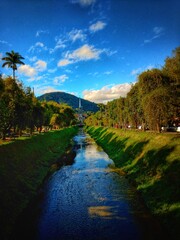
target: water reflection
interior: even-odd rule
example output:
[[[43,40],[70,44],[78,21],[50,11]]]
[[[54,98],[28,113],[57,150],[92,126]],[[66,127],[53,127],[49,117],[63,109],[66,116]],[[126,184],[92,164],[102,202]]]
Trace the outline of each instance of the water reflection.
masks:
[[[116,219],[114,218],[123,220],[127,219],[124,217],[120,217],[118,214],[118,206],[93,206],[88,208],[88,213],[91,218],[99,217],[105,219]]]
[[[145,239],[154,239],[154,234],[142,229],[141,222],[145,220],[147,222],[141,213],[144,211],[143,207],[134,208],[138,201],[134,191],[130,188],[128,183],[124,176],[120,176],[114,169],[108,166],[114,163],[108,158],[107,154],[100,149],[90,138],[81,131],[78,136],[74,137],[76,156],[74,165],[64,167],[56,172],[49,180],[45,188],[45,197],[41,207],[41,214],[38,220],[38,228],[36,236],[32,239],[53,240],[59,239],[66,240],[97,240],[104,239],[108,240]],[[139,221],[136,216],[137,212],[141,216]]]

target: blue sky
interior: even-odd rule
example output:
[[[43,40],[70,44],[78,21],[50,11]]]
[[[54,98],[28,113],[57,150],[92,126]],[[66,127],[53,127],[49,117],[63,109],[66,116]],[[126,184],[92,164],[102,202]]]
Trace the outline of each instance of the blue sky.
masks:
[[[24,61],[25,65],[19,66],[16,75],[25,85],[34,88],[36,97],[46,92],[59,91],[64,91],[95,102],[105,102],[126,95],[130,88],[131,84],[135,82],[139,73],[145,70],[163,66],[165,58],[171,55],[173,50],[180,45],[180,0],[84,0],[0,0],[0,7],[1,11],[0,18],[1,23],[0,32],[0,57],[4,56],[6,52],[13,50],[20,53],[25,59]],[[11,69],[4,68],[0,67],[0,72],[5,75],[12,75]],[[2,67],[2,60],[0,64]]]

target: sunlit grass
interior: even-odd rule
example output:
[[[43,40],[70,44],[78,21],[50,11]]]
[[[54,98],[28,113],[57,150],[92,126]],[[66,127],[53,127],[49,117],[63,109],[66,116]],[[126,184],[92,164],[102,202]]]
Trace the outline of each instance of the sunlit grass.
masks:
[[[176,234],[180,233],[178,223],[180,220],[180,210],[179,206],[180,202],[180,147],[180,136],[178,133],[170,134],[150,132],[143,132],[130,130],[112,129],[97,127],[88,127],[87,131],[107,153],[114,162],[116,166],[121,169],[123,173],[125,172],[130,181],[135,185],[137,189],[142,195],[146,204],[153,214],[160,217],[170,231],[173,224],[173,230]]]

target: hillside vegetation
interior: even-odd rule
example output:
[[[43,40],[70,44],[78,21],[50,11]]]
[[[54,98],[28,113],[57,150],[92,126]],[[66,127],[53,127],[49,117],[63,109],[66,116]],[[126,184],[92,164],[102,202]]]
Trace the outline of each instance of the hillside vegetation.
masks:
[[[137,188],[137,189],[141,194],[147,206],[155,216],[157,216],[163,223],[171,234],[177,239],[180,235],[179,225],[180,219],[180,174],[180,159],[179,155],[180,151],[180,134],[164,134],[145,132],[141,132],[129,130],[123,130],[110,128],[94,127],[87,127],[87,131],[106,152],[112,160],[114,160],[116,166],[120,168]]]
[[[58,130],[53,132],[49,132],[28,138],[22,138],[10,143],[6,144],[0,145],[0,239],[8,239],[10,232],[18,217],[21,213],[27,206],[30,202],[36,195],[38,189],[47,175],[50,170],[50,166],[60,158],[67,149],[73,136],[77,133],[77,128],[64,128],[66,129]]]
[[[52,93],[47,93],[40,96],[38,98],[39,101],[48,101],[46,102],[53,101],[59,103],[65,103],[72,107],[73,109],[77,109],[79,106],[79,98],[71,94],[70,94],[63,92],[50,92]],[[82,106],[84,111],[89,111],[94,112],[98,111],[98,107],[97,104],[94,103],[84,99],[81,99],[81,104]]]

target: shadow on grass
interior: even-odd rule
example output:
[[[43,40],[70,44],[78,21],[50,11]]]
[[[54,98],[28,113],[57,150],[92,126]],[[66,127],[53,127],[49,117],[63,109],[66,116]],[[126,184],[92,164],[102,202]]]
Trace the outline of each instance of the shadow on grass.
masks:
[[[142,151],[144,147],[149,141],[149,140],[134,143],[128,146],[127,147],[128,140],[129,142],[130,137],[125,137],[120,139],[120,137],[112,132],[108,132],[108,129],[105,129],[100,127],[94,129],[93,127],[87,132],[89,132],[91,136],[95,139],[98,144],[102,146],[104,150],[108,153],[109,157],[114,161],[116,166],[119,167],[124,167],[130,165],[133,161]]]
[[[109,156],[115,163],[116,166],[124,169],[127,173],[128,178],[133,182],[142,194],[147,206],[151,211],[153,213],[160,218],[172,236],[172,239],[180,239],[180,230],[179,225],[180,215],[180,211],[179,207],[180,203],[180,163],[179,159],[175,159],[171,162],[169,161],[169,157],[176,147],[176,145],[172,146],[164,146],[158,149],[152,146],[150,150],[143,153],[144,147],[149,144],[149,140],[143,140],[135,141],[130,144],[130,137],[121,137],[103,128],[91,128],[90,135],[96,140],[98,144],[102,146]]]
[[[131,169],[128,174],[130,179],[136,182],[136,186],[138,187],[144,198],[147,205],[155,215],[159,217],[166,227],[171,235],[173,239],[180,239],[180,231],[179,227],[180,213],[180,202],[179,204],[180,196],[180,163],[178,159],[171,162],[167,161],[168,156],[171,154],[175,147],[164,147],[159,150],[151,150],[146,153]]]

